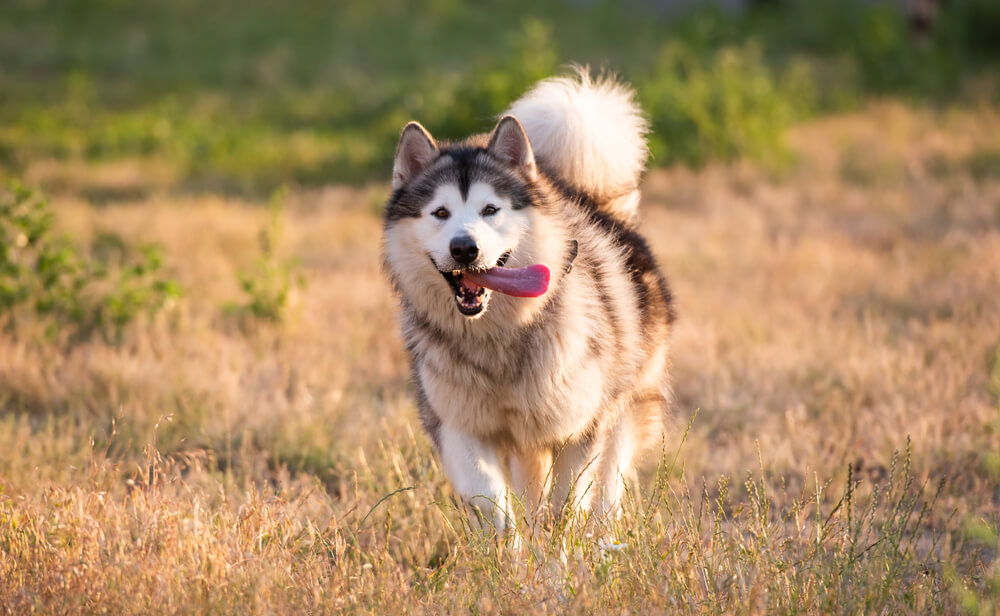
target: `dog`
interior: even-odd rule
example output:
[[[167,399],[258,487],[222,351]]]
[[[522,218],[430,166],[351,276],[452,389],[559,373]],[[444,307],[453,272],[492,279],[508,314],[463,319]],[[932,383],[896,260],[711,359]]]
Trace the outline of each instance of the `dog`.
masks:
[[[394,157],[391,194],[384,210],[383,264],[401,305],[401,330],[411,361],[419,415],[456,493],[476,512],[475,518],[499,531],[512,528],[514,498],[531,508],[569,507],[602,516],[616,514],[639,454],[662,437],[671,395],[669,376],[669,335],[675,318],[670,288],[646,242],[638,231],[639,182],[649,153],[644,139],[649,127],[629,88],[610,77],[592,78],[584,68],[575,75],[543,80],[510,106],[490,133],[455,142],[436,141],[417,121],[404,127]]]

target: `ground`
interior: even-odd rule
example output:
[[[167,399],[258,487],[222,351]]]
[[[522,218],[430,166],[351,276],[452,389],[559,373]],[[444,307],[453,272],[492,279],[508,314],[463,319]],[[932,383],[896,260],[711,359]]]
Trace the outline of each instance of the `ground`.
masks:
[[[468,530],[428,439],[420,432],[406,359],[395,323],[397,308],[379,264],[380,211],[387,185],[290,190],[276,251],[297,273],[284,319],[273,324],[225,307],[241,300],[238,272],[253,268],[270,211],[257,200],[206,190],[172,191],[170,173],[150,158],[91,163],[38,159],[23,169],[26,183],[48,187],[59,227],[83,245],[100,230],[160,244],[185,294],[156,317],[130,325],[121,341],[75,343],[6,333],[0,344],[0,613],[428,612],[989,613],[1000,605],[1000,567],[996,564],[1000,503],[1000,113],[988,106],[923,107],[876,101],[859,111],[802,124],[787,136],[794,162],[775,170],[746,163],[652,171],[645,180],[642,226],[673,286],[679,317],[673,340],[674,420],[661,451],[650,454],[620,521],[608,524],[567,515],[551,529],[526,529],[520,550]]]

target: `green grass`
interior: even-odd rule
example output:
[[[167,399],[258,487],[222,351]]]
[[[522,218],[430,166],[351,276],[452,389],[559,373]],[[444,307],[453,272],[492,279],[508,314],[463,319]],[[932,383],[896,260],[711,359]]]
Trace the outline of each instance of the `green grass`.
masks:
[[[962,99],[970,94],[963,87],[996,67],[996,42],[988,33],[1000,23],[996,10],[985,0],[948,2],[933,34],[923,43],[912,39],[904,15],[887,4],[846,2],[781,2],[743,13],[727,13],[708,7],[675,15],[638,3],[623,11],[617,3],[475,3],[428,2],[422,5],[386,0],[364,4],[307,2],[147,2],[11,0],[0,17],[0,166],[20,172],[40,158],[95,161],[142,157],[167,163],[185,189],[269,192],[283,183],[357,182],[386,175],[398,131],[407,120],[420,119],[435,135],[454,138],[491,128],[491,118],[532,83],[572,61],[617,71],[634,84],[654,125],[652,144],[656,164],[694,164],[748,157],[781,168],[790,160],[782,138],[790,124],[819,112],[852,108],[869,97],[891,95],[933,100]],[[986,95],[995,90],[987,78]]]

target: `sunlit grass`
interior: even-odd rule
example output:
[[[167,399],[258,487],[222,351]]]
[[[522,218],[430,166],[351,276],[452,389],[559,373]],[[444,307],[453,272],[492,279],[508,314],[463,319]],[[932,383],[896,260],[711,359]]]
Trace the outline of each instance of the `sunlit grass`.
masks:
[[[1000,182],[967,163],[996,144],[1000,121],[993,109],[932,111],[887,103],[795,128],[787,141],[801,163],[781,177],[747,164],[653,172],[645,181],[644,229],[674,286],[680,318],[672,341],[676,420],[628,493],[620,520],[564,515],[539,526],[522,523],[519,546],[472,531],[453,495],[430,444],[419,428],[391,294],[378,263],[382,186],[289,191],[282,210],[269,211],[267,198],[173,194],[133,161],[118,167],[49,164],[44,171],[64,183],[52,204],[57,228],[85,246],[102,233],[162,246],[166,272],[186,290],[175,306],[128,326],[118,342],[95,338],[67,347],[26,328],[0,337],[0,607],[11,613],[479,612],[538,613],[992,613],[998,603],[997,514],[1000,432]],[[296,264],[308,284],[291,286],[280,320],[235,319],[226,306],[247,301],[239,277],[260,263],[260,229],[273,228],[276,211],[282,232],[271,235],[269,259]],[[87,198],[96,185],[136,186],[138,196],[96,205]]]

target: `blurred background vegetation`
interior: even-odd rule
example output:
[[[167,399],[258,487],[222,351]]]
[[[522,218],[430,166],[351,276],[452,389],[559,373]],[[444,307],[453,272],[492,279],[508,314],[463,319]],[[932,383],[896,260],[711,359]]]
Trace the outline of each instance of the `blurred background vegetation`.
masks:
[[[572,62],[616,72],[633,84],[654,125],[652,145],[656,165],[750,158],[778,170],[792,162],[781,138],[787,125],[818,114],[853,109],[872,97],[889,96],[930,103],[996,100],[995,74],[1000,58],[1000,4],[994,0],[947,0],[919,3],[933,8],[929,20],[915,13],[916,3],[837,0],[779,0],[717,3],[656,0],[570,0],[547,3],[374,0],[363,2],[197,0],[5,0],[0,15],[0,174],[17,177],[29,162],[41,159],[103,161],[140,157],[165,165],[180,189],[266,194],[282,184],[358,183],[386,178],[399,129],[410,119],[419,119],[438,137],[459,137],[490,128],[493,117],[530,84]]]
[[[376,612],[618,612],[625,602],[647,612],[996,614],[1000,601],[1000,70],[1000,0],[602,0],[510,1],[124,0],[0,0],[0,613],[285,613]],[[491,129],[496,115],[533,83],[572,62],[618,73],[633,85],[653,124],[653,170],[644,186],[643,229],[676,291],[681,316],[673,340],[677,427],[657,477],[640,487],[626,543],[606,551],[590,535],[563,524],[534,543],[539,569],[515,569],[466,530],[417,415],[390,287],[379,269],[379,232],[393,150],[403,124],[416,118],[442,139]]]

